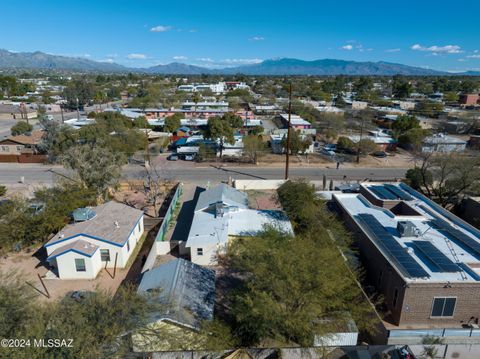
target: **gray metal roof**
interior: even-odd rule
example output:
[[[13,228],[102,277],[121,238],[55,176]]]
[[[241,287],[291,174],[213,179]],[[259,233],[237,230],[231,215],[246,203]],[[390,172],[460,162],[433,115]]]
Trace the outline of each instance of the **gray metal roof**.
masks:
[[[230,206],[237,206],[241,208],[248,208],[248,199],[247,194],[225,184],[220,184],[205,191],[200,194],[195,208],[195,211],[201,210],[206,208],[215,203],[222,202]]]
[[[184,326],[198,329],[202,320],[212,320],[213,316],[215,295],[215,272],[186,260],[179,258],[145,272],[138,289],[138,293],[147,293],[152,301],[164,305],[159,312],[155,313],[151,319],[154,322],[162,320],[169,320]]]

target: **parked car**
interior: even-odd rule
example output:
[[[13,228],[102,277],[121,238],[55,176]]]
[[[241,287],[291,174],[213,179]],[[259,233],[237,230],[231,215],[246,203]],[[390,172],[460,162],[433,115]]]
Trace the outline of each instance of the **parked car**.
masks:
[[[335,151],[326,149],[327,148],[322,148],[321,150],[320,148],[320,153],[321,153],[328,156],[334,156],[336,155]]]
[[[194,161],[196,156],[193,154],[191,155],[185,155],[184,160],[187,161]]]
[[[376,151],[371,154],[371,155],[378,158],[383,158],[387,157],[387,156],[386,152],[382,151]]]
[[[336,151],[337,149],[337,145],[335,144],[327,144],[322,147],[326,150],[331,151]]]
[[[174,154],[172,154],[168,156],[167,159],[167,160],[172,161],[177,161],[179,159],[178,155]]]

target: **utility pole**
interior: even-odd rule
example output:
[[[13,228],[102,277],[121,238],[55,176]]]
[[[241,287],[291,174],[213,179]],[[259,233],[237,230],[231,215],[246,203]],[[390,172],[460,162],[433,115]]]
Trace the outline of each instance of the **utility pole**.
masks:
[[[289,95],[288,116],[288,122],[287,135],[286,156],[285,178],[285,180],[288,180],[289,176],[289,165],[290,145],[290,138],[291,118],[291,109],[292,89],[292,85],[290,82],[289,89]]]
[[[360,133],[360,137],[357,148],[357,155],[356,162],[359,163],[360,161],[360,147],[363,135],[364,120],[364,116],[362,114],[361,116],[361,122]]]
[[[79,100],[77,96],[76,100],[77,108],[77,119],[80,120],[79,107]]]
[[[62,124],[64,124],[64,117],[63,108],[63,104],[60,104],[61,116]]]

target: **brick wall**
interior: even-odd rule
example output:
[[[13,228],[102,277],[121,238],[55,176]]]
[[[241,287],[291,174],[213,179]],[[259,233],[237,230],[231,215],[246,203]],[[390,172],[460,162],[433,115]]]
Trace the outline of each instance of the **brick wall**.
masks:
[[[471,317],[480,318],[480,283],[452,283],[448,289],[445,283],[407,283],[389,261],[362,231],[351,217],[338,205],[345,224],[348,229],[353,232],[356,244],[359,248],[360,258],[366,271],[366,277],[369,283],[374,286],[377,292],[382,295],[384,304],[387,310],[384,320],[395,325],[405,325],[446,326],[457,327],[469,321]],[[434,297],[458,297],[453,318],[430,318]],[[396,305],[394,305],[395,297],[397,295]]]

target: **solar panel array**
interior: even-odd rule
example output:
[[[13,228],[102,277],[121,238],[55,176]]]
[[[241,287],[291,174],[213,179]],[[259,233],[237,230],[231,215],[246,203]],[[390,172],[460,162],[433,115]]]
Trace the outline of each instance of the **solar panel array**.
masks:
[[[409,201],[413,199],[413,198],[404,191],[397,186],[390,184],[385,184],[384,186],[391,192],[393,193],[399,198],[403,200]]]
[[[380,186],[370,186],[368,187],[378,198],[386,200],[397,200],[398,198],[396,195],[389,191],[383,186],[379,185]]]
[[[476,256],[480,257],[480,243],[474,239],[467,235],[461,231],[455,228],[446,221],[440,218],[435,216],[435,218],[431,221],[434,226],[440,231],[446,233],[444,234],[450,235],[453,239],[462,244],[475,253]]]
[[[399,268],[410,277],[418,278],[429,277],[429,275],[410,254],[406,252],[406,249],[399,244],[395,239],[382,225],[372,214],[359,214],[357,216],[368,229],[371,235],[382,248],[396,261]]]
[[[436,247],[431,243],[427,241],[413,241],[414,246],[429,260],[437,267],[439,271],[444,272],[459,272],[460,270],[459,266],[451,260]]]

